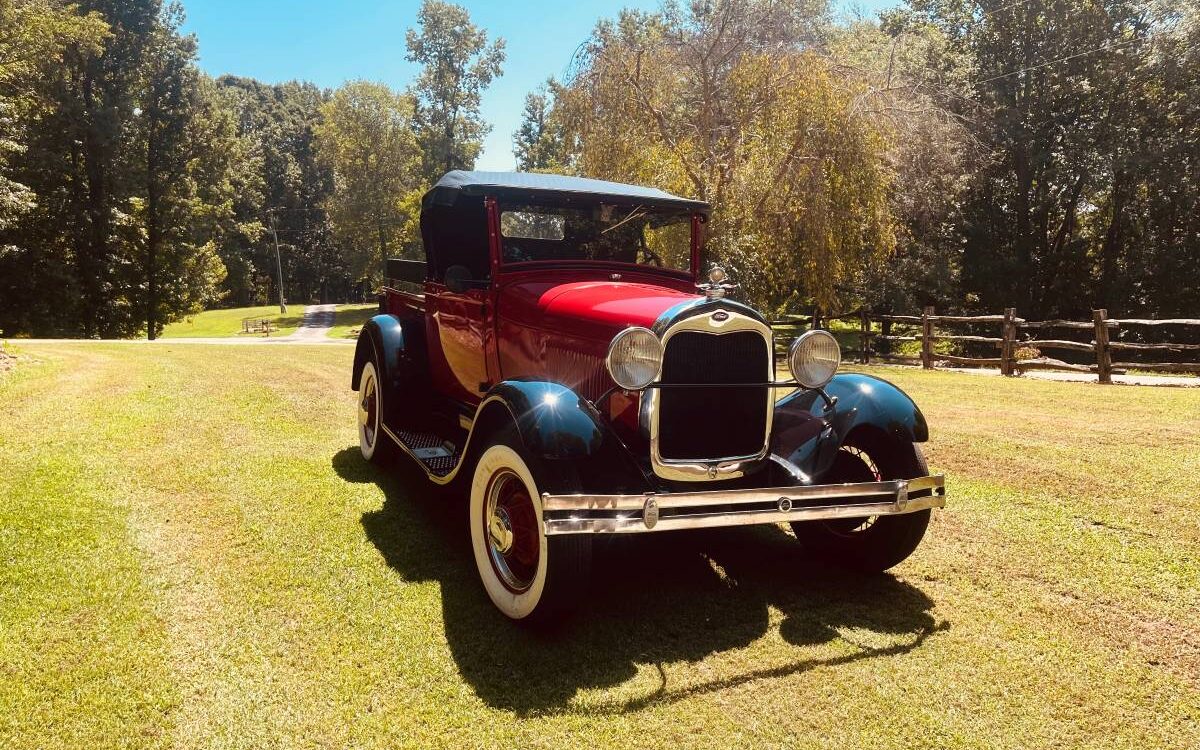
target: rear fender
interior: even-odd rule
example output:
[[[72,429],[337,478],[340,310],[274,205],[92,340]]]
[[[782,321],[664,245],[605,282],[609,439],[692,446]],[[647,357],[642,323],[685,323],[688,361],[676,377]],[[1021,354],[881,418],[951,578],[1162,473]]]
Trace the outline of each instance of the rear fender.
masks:
[[[406,338],[403,324],[398,317],[388,314],[380,314],[371,318],[362,328],[357,341],[352,373],[351,390],[359,389],[362,371],[368,361],[376,362],[381,382],[391,384],[398,371],[401,357],[406,351]]]

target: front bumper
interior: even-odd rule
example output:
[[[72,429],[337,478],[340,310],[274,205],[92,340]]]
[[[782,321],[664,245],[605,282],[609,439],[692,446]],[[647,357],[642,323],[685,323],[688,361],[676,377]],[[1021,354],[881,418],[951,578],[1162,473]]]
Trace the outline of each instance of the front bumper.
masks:
[[[906,514],[930,508],[944,508],[946,495],[943,475],[932,475],[909,479],[862,483],[629,495],[542,495],[544,528],[547,535],[587,533],[640,533],[644,532]]]

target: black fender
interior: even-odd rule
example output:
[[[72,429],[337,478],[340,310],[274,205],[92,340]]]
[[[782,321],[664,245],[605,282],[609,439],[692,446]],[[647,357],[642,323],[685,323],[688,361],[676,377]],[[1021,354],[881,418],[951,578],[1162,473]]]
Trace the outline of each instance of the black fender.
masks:
[[[534,471],[540,470],[539,483],[552,492],[640,493],[651,490],[650,481],[629,451],[591,402],[581,397],[567,386],[554,382],[520,379],[503,381],[490,389],[480,407],[472,431],[472,442],[480,435],[478,450],[482,452],[490,431],[503,425],[514,423],[524,448],[541,463]]]
[[[591,403],[579,396],[568,387],[554,382],[529,380],[505,380],[493,386],[486,395],[475,421],[482,426],[495,418],[495,409],[503,407],[515,425],[523,444],[531,454],[546,459],[579,459],[595,455],[599,452],[608,430],[602,418]]]
[[[831,465],[836,452],[855,430],[869,428],[899,441],[915,443],[928,441],[928,427],[924,416],[911,398],[896,386],[880,378],[861,374],[848,373],[835,376],[823,390],[833,403],[832,407],[816,390],[800,390],[776,402],[773,418],[771,452],[797,466],[809,481],[817,481],[822,473]]]
[[[428,392],[429,388],[428,368],[422,321],[401,318],[387,313],[372,317],[363,327],[357,342],[352,373],[351,388],[356,391],[360,385],[362,371],[368,361],[375,360],[383,394],[383,424],[393,428],[405,426],[421,427],[427,424],[431,405],[430,399],[408,399],[402,408],[395,394]]]
[[[353,364],[351,390],[358,390],[362,372],[367,362],[373,359],[378,365],[380,381],[391,384],[401,366],[402,358],[412,356],[412,352],[408,351],[408,340],[411,336],[406,335],[405,324],[396,316],[388,314],[381,314],[373,317],[362,327],[357,342]]]

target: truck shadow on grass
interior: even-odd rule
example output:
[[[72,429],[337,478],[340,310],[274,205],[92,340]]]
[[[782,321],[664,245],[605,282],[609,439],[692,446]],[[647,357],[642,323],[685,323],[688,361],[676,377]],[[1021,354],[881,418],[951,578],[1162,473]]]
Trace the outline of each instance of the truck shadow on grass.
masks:
[[[406,581],[437,581],[441,587],[446,641],[461,673],[487,705],[525,715],[568,712],[619,713],[816,668],[898,655],[920,647],[930,636],[950,626],[932,617],[932,600],[917,588],[888,575],[851,575],[806,559],[792,536],[775,526],[597,539],[592,584],[582,611],[553,631],[533,631],[509,621],[492,607],[479,581],[470,548],[465,503],[436,497],[416,469],[405,465],[385,472],[363,461],[355,447],[337,453],[332,466],[346,481],[376,483],[386,495],[382,509],[362,514],[362,529],[390,566]],[[794,658],[780,662],[775,648],[771,666],[727,667],[731,674],[672,688],[661,665],[702,660],[712,654],[743,648],[769,633],[772,608],[784,615],[777,634],[796,649]],[[644,688],[611,701],[601,694],[577,709],[571,702],[580,690],[615,687],[634,679]],[[842,638],[852,646],[833,656],[815,656],[811,648]],[[645,667],[657,670],[648,678]]]

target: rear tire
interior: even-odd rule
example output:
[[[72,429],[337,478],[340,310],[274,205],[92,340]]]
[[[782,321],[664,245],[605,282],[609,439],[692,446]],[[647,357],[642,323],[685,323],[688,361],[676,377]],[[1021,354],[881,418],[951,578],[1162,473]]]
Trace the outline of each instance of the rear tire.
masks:
[[[395,454],[395,445],[383,429],[384,401],[385,396],[383,385],[380,380],[377,365],[372,359],[365,364],[360,377],[357,408],[360,451],[364,459],[382,466],[390,463]]]
[[[544,532],[541,493],[536,480],[534,466],[543,470],[536,473],[544,477],[548,468],[528,455],[512,427],[502,430],[495,442],[483,451],[475,465],[470,491],[469,522],[473,552],[482,584],[493,604],[508,618],[532,624],[548,624],[570,614],[577,606],[589,586],[591,563],[591,536],[586,534],[546,536]],[[556,465],[555,470],[561,474],[566,467]]]
[[[926,509],[908,514],[792,523],[791,527],[800,543],[818,558],[834,565],[864,572],[881,572],[895,566],[913,553],[923,538],[931,517],[931,511]],[[918,446],[870,434],[859,434],[851,436],[839,451],[830,474],[823,478],[822,483],[865,482],[912,478],[929,474],[927,465]]]

